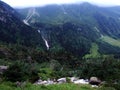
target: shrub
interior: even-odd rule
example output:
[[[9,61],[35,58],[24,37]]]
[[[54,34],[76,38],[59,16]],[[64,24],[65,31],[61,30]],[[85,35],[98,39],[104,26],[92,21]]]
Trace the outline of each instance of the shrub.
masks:
[[[13,82],[20,81],[20,82],[22,81],[31,80],[29,81],[33,82],[38,79],[38,74],[36,73],[38,73],[36,69],[32,69],[34,68],[32,66],[28,64],[23,62],[24,63],[19,62],[15,62],[15,63],[9,66],[8,70],[5,71],[3,75],[5,78],[5,80]]]

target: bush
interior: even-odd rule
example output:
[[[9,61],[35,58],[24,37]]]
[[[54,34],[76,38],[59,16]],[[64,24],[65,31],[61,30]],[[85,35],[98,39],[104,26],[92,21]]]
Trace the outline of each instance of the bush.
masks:
[[[5,80],[13,82],[20,81],[20,82],[22,81],[31,80],[29,81],[33,82],[38,79],[38,77],[37,70],[32,68],[32,66],[28,64],[23,62],[24,63],[19,62],[15,62],[15,63],[9,66],[8,70],[5,71],[3,75],[4,78],[5,76]]]
[[[49,78],[53,78],[52,74],[53,76],[53,71],[51,69],[47,68],[42,68],[39,70],[39,74],[38,74],[41,79],[43,80],[47,80]]]
[[[25,80],[24,75],[25,77],[25,73],[23,71],[23,66],[21,65],[22,64],[16,63],[12,65],[8,68],[9,69],[5,71],[4,74],[6,80],[8,81],[12,81],[13,82]]]
[[[112,87],[116,89],[116,90],[120,90],[120,83],[118,81],[118,83],[106,82],[108,83],[104,84],[104,87]]]
[[[92,59],[84,61],[85,62],[81,65],[79,70],[80,70],[79,74],[80,76],[85,78],[89,78],[93,76],[97,77],[102,80],[107,81],[116,81],[120,79],[120,68],[119,70],[120,66],[120,60],[116,60],[113,58],[107,58],[103,59],[98,59],[94,60],[96,59],[90,60]]]
[[[111,87],[102,87],[97,90],[117,90],[115,88]]]

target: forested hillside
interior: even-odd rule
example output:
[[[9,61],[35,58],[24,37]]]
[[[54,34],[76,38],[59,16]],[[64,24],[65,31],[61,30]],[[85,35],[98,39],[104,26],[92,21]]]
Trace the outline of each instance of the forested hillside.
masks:
[[[42,7],[38,7],[21,9],[14,9],[5,3],[0,0],[0,89],[2,88],[4,90],[22,89],[22,85],[16,87],[16,83],[19,84],[19,82],[24,84],[24,82],[28,84],[24,85],[25,90],[30,86],[30,88],[51,88],[48,86],[34,86],[35,82],[39,80],[46,80],[50,79],[52,80],[56,80],[63,77],[66,77],[66,82],[71,84],[67,84],[61,85],[64,89],[64,85],[70,88],[75,87],[81,88],[85,88],[93,90],[93,88],[89,86],[80,86],[75,85],[70,82],[69,77],[79,77],[79,79],[86,79],[90,80],[90,77],[98,77],[101,83],[99,88],[94,88],[94,90],[106,90],[119,90],[120,88],[120,45],[120,18],[119,7],[112,7],[106,8],[100,7],[87,3],[80,4],[62,5],[50,5]],[[54,88],[58,86],[53,85]]]

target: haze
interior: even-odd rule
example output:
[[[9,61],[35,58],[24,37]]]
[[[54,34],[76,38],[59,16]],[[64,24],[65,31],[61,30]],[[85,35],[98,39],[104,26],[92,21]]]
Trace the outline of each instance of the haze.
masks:
[[[95,4],[101,6],[111,6],[120,5],[120,0],[1,0],[7,3],[13,7],[22,7],[20,8],[25,7],[31,7],[38,6],[42,6],[50,4],[65,4],[78,3],[85,2],[89,2],[93,4]]]

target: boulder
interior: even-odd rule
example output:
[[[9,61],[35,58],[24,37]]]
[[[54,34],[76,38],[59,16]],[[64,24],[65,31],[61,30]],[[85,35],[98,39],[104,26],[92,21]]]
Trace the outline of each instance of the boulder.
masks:
[[[61,78],[56,81],[59,83],[66,83],[66,78]]]
[[[90,84],[93,85],[98,85],[102,82],[96,77],[91,77],[89,81]]]

